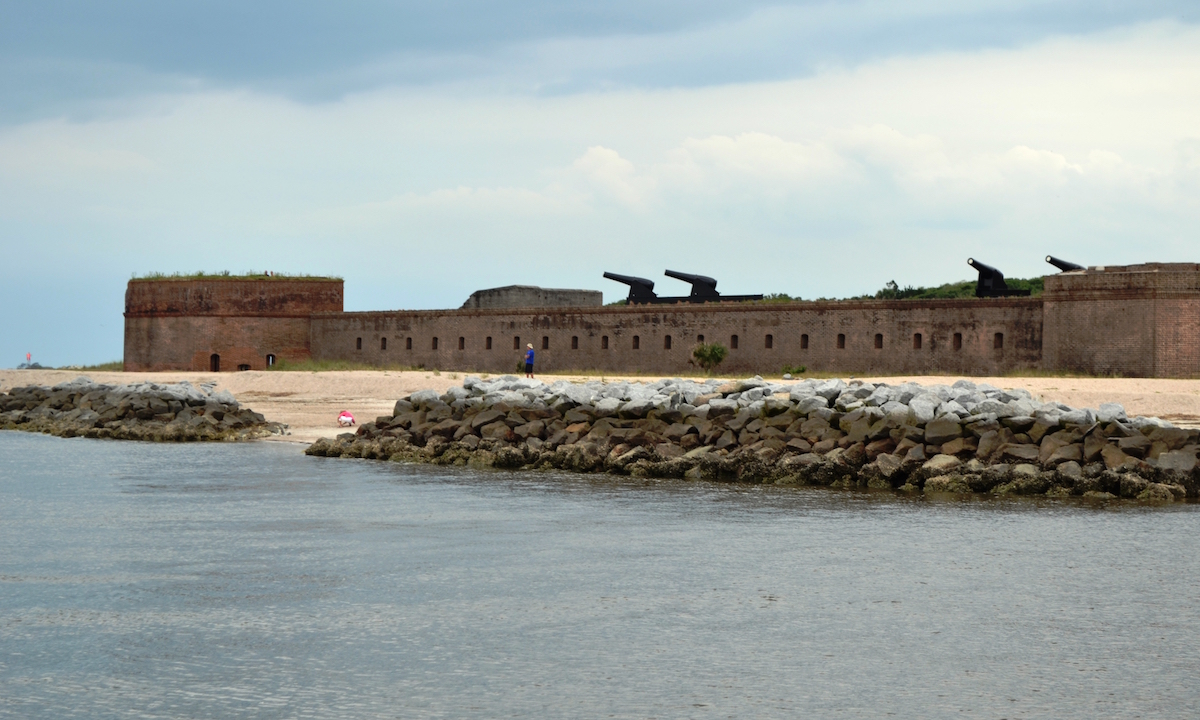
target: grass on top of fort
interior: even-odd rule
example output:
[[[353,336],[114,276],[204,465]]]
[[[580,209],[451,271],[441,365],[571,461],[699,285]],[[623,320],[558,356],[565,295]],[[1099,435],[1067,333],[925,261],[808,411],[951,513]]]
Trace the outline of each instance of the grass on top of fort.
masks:
[[[153,272],[140,275],[134,273],[131,278],[132,281],[191,280],[259,280],[264,281],[281,280],[294,280],[342,282],[343,278],[339,276],[320,276],[304,274],[297,274],[269,271],[258,272],[250,271],[240,274],[233,274],[229,270],[212,273],[198,271],[194,273],[169,273]]]

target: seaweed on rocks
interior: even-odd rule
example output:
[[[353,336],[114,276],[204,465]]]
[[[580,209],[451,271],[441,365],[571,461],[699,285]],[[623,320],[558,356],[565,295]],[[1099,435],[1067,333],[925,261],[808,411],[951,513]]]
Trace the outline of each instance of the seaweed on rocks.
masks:
[[[1122,406],[1106,402],[1099,410],[1070,408],[1060,403],[1039,401],[1024,390],[1006,390],[961,379],[952,385],[874,384],[860,381],[814,380],[782,385],[756,377],[732,382],[665,379],[654,382],[545,382],[508,376],[487,380],[472,376],[443,394],[424,390],[397,401],[393,413],[332,439],[320,439],[306,450],[307,454],[504,469],[549,469],[660,478],[901,491],[910,493],[1069,496],[1161,503],[1197,497],[1200,492],[1200,431],[1177,428],[1157,418],[1127,416]]]

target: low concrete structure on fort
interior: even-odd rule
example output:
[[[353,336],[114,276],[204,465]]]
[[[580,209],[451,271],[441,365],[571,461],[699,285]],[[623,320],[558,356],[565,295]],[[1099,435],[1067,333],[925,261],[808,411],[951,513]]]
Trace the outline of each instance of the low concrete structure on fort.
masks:
[[[786,365],[843,373],[993,375],[1025,369],[1139,377],[1186,377],[1200,375],[1200,264],[1154,264],[1096,267],[1047,275],[1042,296],[933,300],[860,300],[775,303],[747,302],[613,306],[553,304],[507,307],[505,299],[566,297],[591,302],[590,291],[544,290],[517,286],[478,293],[458,310],[343,312],[341,280],[269,278],[134,279],[126,293],[125,370],[229,370],[266,368],[278,360],[342,360],[378,366],[407,366],[497,373],[514,372],[527,342],[535,346],[539,371],[592,370],[613,373],[685,374],[695,371],[691,351],[698,342],[721,343],[730,349],[721,371],[742,374],[776,374]],[[498,292],[499,306],[487,298]]]

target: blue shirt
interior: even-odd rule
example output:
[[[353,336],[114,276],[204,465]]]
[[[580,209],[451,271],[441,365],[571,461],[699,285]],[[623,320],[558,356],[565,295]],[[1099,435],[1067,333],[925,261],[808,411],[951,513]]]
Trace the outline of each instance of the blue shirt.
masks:
[[[526,351],[525,358],[525,363],[530,365],[534,363],[534,350],[531,348]]]

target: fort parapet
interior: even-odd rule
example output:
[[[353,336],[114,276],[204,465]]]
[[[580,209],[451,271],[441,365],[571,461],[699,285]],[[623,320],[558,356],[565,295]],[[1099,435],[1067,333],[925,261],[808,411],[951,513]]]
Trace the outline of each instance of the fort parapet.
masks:
[[[459,371],[514,372],[528,342],[534,345],[540,371],[592,370],[611,373],[687,374],[695,371],[690,351],[700,342],[718,342],[730,349],[721,371],[740,374],[777,373],[785,366],[805,365],[809,370],[866,374],[916,374],[993,375],[1029,369],[1127,376],[1181,377],[1200,375],[1200,265],[1180,263],[1088,268],[1047,276],[1041,296],[926,300],[859,300],[779,303],[728,302],[639,306],[470,307],[455,310],[342,312],[342,282],[319,280],[131,280],[126,303],[126,369],[141,370],[265,368],[273,359],[339,360],[378,366],[413,366]],[[525,287],[505,299],[544,297]]]

